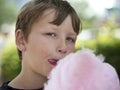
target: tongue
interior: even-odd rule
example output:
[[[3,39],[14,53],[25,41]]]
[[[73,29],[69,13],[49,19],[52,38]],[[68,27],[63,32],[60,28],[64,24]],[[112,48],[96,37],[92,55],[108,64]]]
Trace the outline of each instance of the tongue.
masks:
[[[57,60],[53,59],[49,59],[48,61],[53,65],[57,65]]]

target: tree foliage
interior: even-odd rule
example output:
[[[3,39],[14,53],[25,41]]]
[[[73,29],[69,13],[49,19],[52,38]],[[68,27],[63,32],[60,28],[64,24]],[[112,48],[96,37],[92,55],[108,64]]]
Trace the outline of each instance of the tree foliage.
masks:
[[[12,2],[9,1],[9,2],[6,0],[0,0],[0,26],[4,23],[10,23],[15,21],[16,13],[16,6],[15,8],[16,5],[14,1],[15,0],[10,1]]]
[[[80,18],[82,23],[82,27],[85,29],[87,28],[91,28],[91,26],[94,26],[92,25],[94,21],[95,21],[97,17],[95,13],[89,11],[91,11],[91,10],[89,5],[87,1],[85,0],[77,0],[79,1],[75,0],[77,1],[71,2],[71,4],[78,14]]]
[[[2,70],[2,77],[3,81],[7,81],[11,80],[16,77],[19,73],[21,69],[20,65],[21,67],[21,63],[19,59],[17,54],[17,50],[15,46],[16,45],[11,44],[10,46],[10,44],[6,46],[3,51],[2,62],[1,66]]]

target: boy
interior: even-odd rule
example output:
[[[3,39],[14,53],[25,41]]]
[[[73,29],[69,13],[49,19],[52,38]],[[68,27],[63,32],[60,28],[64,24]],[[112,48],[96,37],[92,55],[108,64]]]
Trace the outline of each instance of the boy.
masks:
[[[14,79],[8,82],[3,84],[0,90],[17,90],[21,89],[26,90],[36,89],[43,90],[44,85],[47,81],[47,77],[52,69],[53,68],[57,65],[57,61],[58,61],[63,58],[67,55],[75,50],[75,45],[76,37],[79,32],[80,22],[79,18],[74,10],[67,1],[61,0],[32,0],[23,6],[19,14],[17,19],[15,32],[16,44],[18,51],[20,59],[21,59],[22,67],[20,74]]]

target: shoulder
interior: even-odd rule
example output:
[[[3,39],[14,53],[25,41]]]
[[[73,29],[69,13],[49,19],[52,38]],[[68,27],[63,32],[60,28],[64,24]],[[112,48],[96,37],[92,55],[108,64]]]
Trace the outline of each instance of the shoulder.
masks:
[[[14,90],[16,89],[12,89],[12,88],[8,86],[8,84],[10,81],[6,82],[5,82],[0,86],[0,90]]]
[[[1,87],[0,85],[0,90],[21,90],[23,89],[19,89],[13,88],[9,86],[8,85],[8,84],[10,81],[6,82],[5,81],[2,85]],[[39,89],[36,90],[43,90],[43,88]]]

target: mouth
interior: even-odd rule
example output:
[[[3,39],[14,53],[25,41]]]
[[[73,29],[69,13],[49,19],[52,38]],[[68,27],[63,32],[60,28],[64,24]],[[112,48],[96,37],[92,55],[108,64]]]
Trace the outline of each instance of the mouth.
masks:
[[[48,61],[51,65],[56,66],[58,61],[58,59],[48,59]]]

